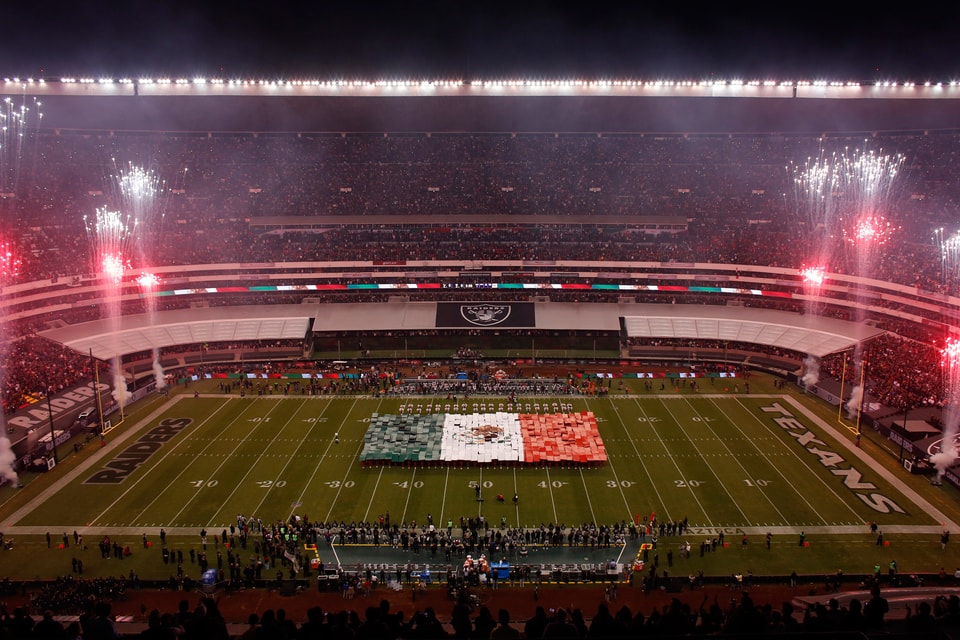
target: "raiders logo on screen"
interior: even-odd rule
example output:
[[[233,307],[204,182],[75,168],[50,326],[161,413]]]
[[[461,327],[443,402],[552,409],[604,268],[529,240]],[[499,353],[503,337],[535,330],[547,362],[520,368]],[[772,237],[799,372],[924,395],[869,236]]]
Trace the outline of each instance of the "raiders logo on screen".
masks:
[[[493,303],[489,302],[437,302],[436,327],[457,327],[489,329],[528,327],[536,327],[535,310],[535,304],[527,302]]]
[[[510,305],[475,304],[476,305],[461,305],[460,310],[461,316],[469,323],[480,326],[494,326],[503,323],[510,316],[511,310]]]

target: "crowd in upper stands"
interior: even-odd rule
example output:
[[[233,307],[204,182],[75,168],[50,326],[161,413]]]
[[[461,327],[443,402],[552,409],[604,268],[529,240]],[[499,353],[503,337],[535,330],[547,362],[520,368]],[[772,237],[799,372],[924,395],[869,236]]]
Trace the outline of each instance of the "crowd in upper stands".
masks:
[[[207,136],[164,134],[44,132],[29,139],[30,156],[43,159],[23,166],[16,196],[0,202],[4,238],[21,260],[17,273],[4,273],[0,286],[43,280],[69,294],[69,277],[96,272],[97,233],[90,226],[97,206],[119,208],[124,202],[112,174],[127,163],[150,168],[163,182],[127,248],[132,266],[247,262],[376,260],[485,259],[706,262],[799,268],[816,255],[830,255],[829,271],[858,274],[949,294],[960,292],[960,268],[936,240],[949,232],[960,198],[960,164],[952,161],[960,134],[945,132],[823,139],[812,136],[474,135],[280,135],[222,134]],[[797,193],[797,169],[809,159],[852,148],[901,155],[906,159],[887,205],[898,228],[892,241],[865,254],[841,236],[829,237],[813,226],[809,194]],[[877,345],[872,356],[877,393],[894,404],[942,400],[930,331],[908,323],[884,326],[905,337],[910,363]],[[42,387],[32,363],[58,361],[49,386],[57,390],[89,375],[84,357],[56,352],[55,347],[20,338],[11,343],[2,403],[7,412]],[[269,230],[252,224],[268,216],[369,216],[429,216],[431,224],[328,227],[319,232]],[[551,223],[574,219],[615,216],[677,216],[688,220],[688,229],[680,234],[643,235],[625,226]],[[498,216],[541,215],[544,225],[443,226],[444,215]],[[301,301],[303,293],[258,293],[213,296],[209,304],[277,304]],[[69,323],[97,319],[104,311],[81,295],[51,317]],[[26,336],[45,327],[45,316],[7,322],[6,337]],[[554,300],[616,300],[615,292],[549,291]],[[518,293],[471,290],[474,299],[505,299]],[[193,301],[168,297],[157,301],[160,309],[183,308]],[[443,300],[459,294],[443,290],[413,294]],[[124,313],[144,311],[142,300],[123,303]],[[350,300],[381,300],[385,296],[357,291]],[[715,299],[691,294],[678,301],[698,304]],[[638,301],[667,301],[662,294],[640,294]],[[796,310],[796,305],[773,299],[762,302]],[[847,194],[833,194],[840,213]],[[836,370],[836,359],[824,364],[826,372]],[[910,392],[902,376],[912,371]]]
[[[530,259],[567,258],[704,261],[796,266],[822,253],[817,230],[811,230],[806,194],[797,194],[795,169],[812,157],[853,148],[905,156],[887,216],[900,227],[894,249],[881,252],[871,269],[884,278],[934,289],[943,287],[942,262],[932,240],[935,229],[948,229],[958,202],[956,162],[951,161],[958,134],[894,135],[867,141],[857,137],[822,140],[813,136],[706,136],[400,135],[298,135],[259,137],[243,133],[211,136],[61,133],[38,135],[32,142],[41,161],[31,164],[15,200],[3,202],[21,259],[20,281],[95,271],[88,228],[97,206],[123,206],[110,177],[116,165],[128,162],[150,168],[164,181],[148,218],[138,221],[136,249],[149,265],[296,260],[491,258],[507,254]],[[609,234],[586,225],[568,229],[544,227],[526,230],[369,228],[358,232],[257,234],[246,222],[266,216],[374,215],[443,217],[452,214],[491,216],[534,215],[560,219],[571,216],[677,216],[691,220],[691,232],[679,242],[649,243],[629,233]],[[857,269],[857,257],[837,249],[829,266],[839,273]]]

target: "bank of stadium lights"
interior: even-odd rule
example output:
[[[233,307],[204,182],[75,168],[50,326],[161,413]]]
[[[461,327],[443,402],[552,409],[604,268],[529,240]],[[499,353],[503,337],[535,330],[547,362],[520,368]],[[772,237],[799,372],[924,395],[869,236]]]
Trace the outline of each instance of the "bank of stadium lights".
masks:
[[[474,87],[497,90],[518,88],[572,90],[637,89],[664,89],[689,88],[693,89],[788,88],[859,89],[864,87],[864,83],[857,81],[805,80],[745,80],[736,78],[725,80],[674,80],[598,79],[594,80],[576,79],[476,79],[469,83],[462,80],[398,79],[365,80],[357,79],[316,80],[312,79],[269,80],[261,79],[232,79],[197,77],[120,78],[87,76],[83,77],[37,78],[3,77],[4,84],[43,85],[49,83],[97,85],[165,85],[202,87],[206,85],[240,87],[292,88],[297,87],[332,89],[409,89],[426,90],[459,88],[467,84]],[[921,83],[909,81],[900,82],[885,80],[866,85],[882,89],[909,89],[919,87],[930,89],[960,87],[960,80],[945,82],[928,81]]]

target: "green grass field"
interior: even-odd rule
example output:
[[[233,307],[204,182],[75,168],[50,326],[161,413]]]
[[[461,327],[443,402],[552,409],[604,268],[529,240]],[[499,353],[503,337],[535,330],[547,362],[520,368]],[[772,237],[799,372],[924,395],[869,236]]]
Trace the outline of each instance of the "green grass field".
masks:
[[[755,376],[753,394],[736,394],[721,381],[693,393],[689,388],[643,391],[638,382],[632,393],[602,398],[523,398],[521,403],[572,403],[574,411],[594,411],[610,460],[601,468],[499,466],[453,468],[363,467],[357,462],[367,424],[372,414],[397,413],[401,403],[439,408],[449,402],[441,398],[247,396],[219,394],[211,381],[165,397],[155,396],[132,409],[123,425],[106,436],[106,447],[89,446],[25,488],[0,490],[3,531],[23,545],[45,545],[46,531],[58,542],[62,533],[80,530],[91,540],[105,533],[137,547],[143,532],[153,537],[162,526],[173,540],[194,541],[202,528],[215,533],[235,522],[238,514],[260,517],[265,522],[288,519],[294,512],[321,521],[374,521],[388,512],[393,523],[424,523],[429,513],[438,524],[480,514],[491,524],[530,527],[552,523],[619,522],[656,513],[660,521],[687,519],[694,542],[722,532],[737,547],[744,532],[758,549],[769,531],[779,547],[796,555],[801,530],[812,544],[806,558],[814,572],[831,572],[838,562],[849,562],[851,549],[876,549],[867,523],[875,521],[896,546],[902,565],[917,564],[913,570],[935,572],[945,563],[951,574],[959,559],[952,547],[940,552],[939,533],[960,521],[954,489],[931,487],[928,480],[907,474],[868,436],[860,449],[829,408],[793,393],[772,393],[772,385]],[[752,569],[758,574],[784,570],[779,561]],[[35,562],[27,572],[32,577],[46,570]],[[476,501],[475,484],[482,486],[484,501]],[[783,562],[796,564],[790,554]]]

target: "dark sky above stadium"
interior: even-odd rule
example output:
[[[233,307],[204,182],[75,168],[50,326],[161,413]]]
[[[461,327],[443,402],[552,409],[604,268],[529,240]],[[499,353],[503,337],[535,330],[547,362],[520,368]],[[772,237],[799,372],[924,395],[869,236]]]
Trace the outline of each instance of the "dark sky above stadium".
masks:
[[[242,77],[436,77],[468,79],[474,77],[684,77],[792,77],[869,80],[941,80],[960,76],[960,3],[944,2],[920,4],[769,2],[762,5],[629,0],[614,2],[403,0],[380,2],[360,0],[298,2],[291,0],[75,2],[52,0],[45,2],[14,2],[5,8],[0,75],[27,77],[101,76]]]

